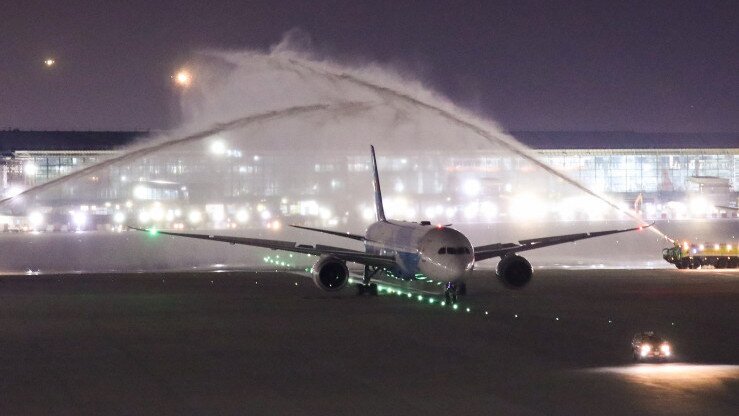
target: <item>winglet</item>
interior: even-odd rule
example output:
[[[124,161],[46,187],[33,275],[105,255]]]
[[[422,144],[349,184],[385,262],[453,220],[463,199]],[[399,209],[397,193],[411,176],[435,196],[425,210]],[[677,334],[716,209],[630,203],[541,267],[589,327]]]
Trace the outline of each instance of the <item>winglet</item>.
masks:
[[[373,181],[376,215],[377,221],[386,221],[383,205],[382,196],[380,186],[377,164],[376,159],[374,146],[370,145],[373,170]]]

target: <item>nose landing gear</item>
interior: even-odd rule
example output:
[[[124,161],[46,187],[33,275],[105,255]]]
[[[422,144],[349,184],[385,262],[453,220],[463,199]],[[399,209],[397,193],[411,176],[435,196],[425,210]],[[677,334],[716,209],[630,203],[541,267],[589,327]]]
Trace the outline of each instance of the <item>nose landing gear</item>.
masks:
[[[466,286],[465,282],[459,281],[457,282],[448,282],[445,287],[444,296],[446,302],[452,304],[456,303],[458,301],[458,297],[461,296],[466,295]]]

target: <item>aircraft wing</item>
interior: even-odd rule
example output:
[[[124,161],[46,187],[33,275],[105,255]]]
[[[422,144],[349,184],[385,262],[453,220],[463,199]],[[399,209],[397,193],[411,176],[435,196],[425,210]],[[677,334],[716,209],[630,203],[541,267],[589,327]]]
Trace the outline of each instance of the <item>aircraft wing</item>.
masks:
[[[205,234],[183,233],[142,229],[129,226],[128,228],[144,232],[181,237],[223,242],[286,251],[319,256],[322,255],[331,255],[342,260],[371,266],[388,268],[396,265],[395,257],[371,254],[360,251],[344,248],[322,245],[315,245],[299,244],[295,242],[288,241],[214,235],[210,234]]]
[[[360,241],[364,241],[366,237],[359,235],[353,234],[346,232],[339,232],[317,228],[308,227],[304,226],[294,225],[291,224],[290,226],[295,228],[319,232],[337,236],[351,239]]]
[[[475,261],[479,261],[496,257],[502,257],[508,254],[523,251],[531,250],[543,247],[566,243],[591,238],[620,233],[644,229],[649,227],[654,224],[650,225],[624,229],[602,231],[596,232],[582,233],[554,236],[523,240],[516,243],[499,243],[475,247],[474,250]]]
[[[722,209],[728,210],[739,211],[739,207],[722,206],[718,205],[715,207]]]

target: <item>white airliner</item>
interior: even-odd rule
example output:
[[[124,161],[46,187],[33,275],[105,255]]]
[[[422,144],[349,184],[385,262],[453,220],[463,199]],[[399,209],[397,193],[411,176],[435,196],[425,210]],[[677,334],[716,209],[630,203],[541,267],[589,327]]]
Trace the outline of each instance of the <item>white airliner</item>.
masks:
[[[419,274],[434,280],[446,282],[444,295],[448,301],[455,302],[458,295],[466,293],[466,288],[463,279],[474,267],[476,262],[496,257],[501,258],[496,270],[497,275],[508,287],[517,288],[525,286],[532,278],[533,272],[531,264],[517,252],[590,238],[643,229],[649,225],[626,229],[564,235],[522,240],[516,243],[498,243],[474,247],[464,234],[448,226],[432,225],[429,221],[413,222],[390,220],[385,217],[374,148],[370,145],[371,151],[375,204],[377,221],[370,225],[364,235],[353,234],[294,225],[292,227],[320,232],[364,242],[365,251],[322,245],[306,245],[288,241],[157,231],[158,234],[218,241],[314,255],[320,257],[310,270],[315,284],[323,290],[334,291],[342,289],[349,280],[349,273],[346,263],[351,262],[364,265],[363,283],[359,285],[359,293],[377,294],[377,285],[371,281],[380,273],[405,280],[414,280]],[[130,227],[140,231],[148,230]]]

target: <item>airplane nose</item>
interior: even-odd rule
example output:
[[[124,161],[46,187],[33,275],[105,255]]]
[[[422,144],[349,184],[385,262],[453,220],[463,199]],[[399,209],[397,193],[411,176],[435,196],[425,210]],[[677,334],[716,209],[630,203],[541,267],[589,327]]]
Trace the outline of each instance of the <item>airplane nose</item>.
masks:
[[[449,265],[448,271],[452,280],[462,278],[469,269],[471,265],[471,259],[467,258],[467,256],[460,256],[456,261]]]
[[[459,263],[451,266],[449,271],[451,276],[450,276],[452,280],[461,278],[464,275],[465,271],[465,265],[461,263]]]
[[[428,276],[438,280],[452,281],[462,278],[468,269],[468,262],[459,257],[466,257],[464,256],[454,257],[447,255],[438,255],[434,256],[429,256],[427,261],[421,264],[421,271]]]
[[[472,267],[474,263],[474,250],[468,239],[464,235],[458,231],[450,228],[435,228],[429,232],[428,245],[421,249],[425,259],[420,265],[423,273],[432,278],[440,280],[451,281],[461,279]]]

